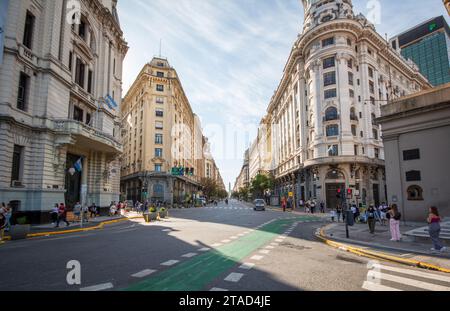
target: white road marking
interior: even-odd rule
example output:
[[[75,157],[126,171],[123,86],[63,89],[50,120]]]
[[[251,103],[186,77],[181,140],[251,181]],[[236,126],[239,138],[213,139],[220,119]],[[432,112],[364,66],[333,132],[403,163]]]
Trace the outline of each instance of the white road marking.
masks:
[[[225,289],[214,287],[215,288],[211,288],[210,291],[227,291],[229,290]]]
[[[254,263],[244,263],[238,268],[246,270],[251,270],[255,265]]]
[[[213,246],[211,247],[218,247],[222,245],[221,243],[216,243],[211,245]]]
[[[369,279],[384,280],[399,283],[401,284],[432,291],[450,291],[450,287],[443,286],[429,283],[411,279],[393,275],[388,274],[374,271],[369,271],[368,276]]]
[[[249,259],[253,260],[257,260],[258,261],[264,258],[264,256],[256,255],[255,255]]]
[[[266,249],[264,250],[260,250],[259,253],[264,254],[269,254],[270,252],[270,250]]]
[[[240,281],[240,279],[245,275],[241,273],[232,273],[228,275],[224,280],[225,281],[232,282],[236,283]]]
[[[450,283],[450,277],[446,276],[428,273],[414,270],[411,270],[399,268],[388,266],[377,264],[376,264],[372,266],[374,269],[378,269],[396,272],[404,274],[408,274],[414,276],[431,279]]]
[[[274,241],[279,242],[283,242],[283,240],[281,239],[277,239]]]
[[[163,229],[162,232],[170,232],[173,230],[169,229]]]
[[[269,245],[264,248],[268,249],[274,249],[275,247],[271,245]]]
[[[233,236],[229,238],[232,240],[238,239],[238,237],[237,236]]]
[[[275,246],[279,246],[279,243],[270,243],[270,245]]]
[[[147,269],[142,271],[141,271],[132,275],[132,277],[138,278],[142,278],[147,276],[156,272],[156,270]]]
[[[205,247],[197,250],[200,252],[205,252],[210,250],[212,248],[210,248]]]
[[[197,253],[188,253],[181,256],[182,257],[187,258],[191,258],[197,255]]]
[[[226,240],[222,240],[221,243],[227,243],[231,242],[231,240],[225,239]]]
[[[100,291],[110,289],[114,287],[112,283],[103,283],[105,284],[100,284],[88,287],[80,288],[80,291]]]
[[[401,291],[401,290],[386,286],[379,284],[366,281],[363,285],[362,288],[370,291]]]
[[[169,261],[162,263],[161,264],[161,265],[166,266],[171,266],[176,264],[180,261],[176,260],[169,260]]]
[[[236,236],[241,237],[245,235],[246,234],[241,233]]]

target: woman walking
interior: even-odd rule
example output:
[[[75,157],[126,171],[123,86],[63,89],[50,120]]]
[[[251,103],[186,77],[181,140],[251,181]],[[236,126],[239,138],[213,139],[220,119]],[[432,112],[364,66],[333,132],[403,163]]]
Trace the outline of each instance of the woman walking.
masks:
[[[400,227],[399,229],[400,223],[401,215],[398,210],[398,208],[396,204],[392,204],[391,208],[387,214],[387,218],[389,219],[390,223],[390,227],[391,237],[392,235],[391,241],[395,241],[400,242],[401,238]]]
[[[374,206],[372,205],[370,205],[367,211],[367,220],[369,228],[371,234],[373,234],[375,233],[376,217],[376,211]]]
[[[429,210],[429,215],[427,221],[429,225],[429,232],[433,245],[433,249],[432,247],[431,251],[438,251],[442,252],[446,251],[446,246],[445,248],[439,238],[441,228],[440,224],[441,220],[438,210],[436,207],[431,207]]]
[[[337,213],[337,218],[338,222],[340,222],[341,216],[343,211],[341,206],[338,204],[337,207],[336,211]]]

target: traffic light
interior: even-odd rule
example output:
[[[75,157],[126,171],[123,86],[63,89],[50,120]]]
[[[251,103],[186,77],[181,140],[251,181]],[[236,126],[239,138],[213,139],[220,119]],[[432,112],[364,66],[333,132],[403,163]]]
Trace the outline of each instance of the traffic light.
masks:
[[[338,188],[337,191],[336,197],[339,198],[341,198],[341,188]]]
[[[347,194],[351,196],[352,196],[353,190],[351,189],[347,189]]]

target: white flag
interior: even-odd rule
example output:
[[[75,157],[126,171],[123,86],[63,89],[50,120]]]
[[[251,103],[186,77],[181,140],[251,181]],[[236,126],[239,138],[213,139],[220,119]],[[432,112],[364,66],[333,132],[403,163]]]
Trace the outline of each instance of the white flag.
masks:
[[[130,127],[133,127],[131,115],[128,115],[127,121]]]

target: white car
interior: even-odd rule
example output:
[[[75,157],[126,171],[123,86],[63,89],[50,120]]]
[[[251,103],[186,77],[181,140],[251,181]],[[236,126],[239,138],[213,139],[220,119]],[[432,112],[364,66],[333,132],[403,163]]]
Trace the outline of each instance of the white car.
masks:
[[[254,202],[255,205],[254,210],[257,211],[265,211],[266,207],[266,204],[264,200],[262,199],[256,199]]]

